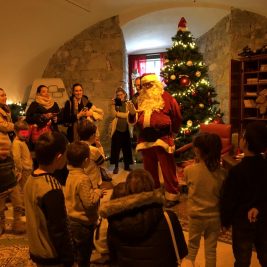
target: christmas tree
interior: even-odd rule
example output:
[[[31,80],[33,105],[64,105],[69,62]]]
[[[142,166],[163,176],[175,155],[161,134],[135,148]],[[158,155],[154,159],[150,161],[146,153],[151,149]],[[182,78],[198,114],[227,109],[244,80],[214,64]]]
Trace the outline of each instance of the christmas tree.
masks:
[[[218,103],[215,99],[217,95],[214,88],[210,84],[208,80],[208,69],[203,60],[202,54],[198,52],[198,48],[190,32],[186,27],[186,20],[183,18],[179,21],[177,34],[172,39],[172,47],[167,50],[167,55],[165,58],[164,65],[161,71],[161,75],[166,85],[165,90],[172,94],[180,105],[183,119],[179,134],[177,135],[176,142],[176,147],[178,148],[191,142],[193,135],[197,133],[199,128],[200,123],[206,123],[213,122],[220,123],[222,115],[217,107]],[[186,158],[189,156],[185,155],[183,156]]]

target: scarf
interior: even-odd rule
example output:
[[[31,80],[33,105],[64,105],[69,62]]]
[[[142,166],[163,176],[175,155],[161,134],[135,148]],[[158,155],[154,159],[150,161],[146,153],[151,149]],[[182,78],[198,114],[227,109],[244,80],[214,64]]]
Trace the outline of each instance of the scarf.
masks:
[[[35,100],[35,101],[46,109],[48,109],[52,108],[54,104],[54,100],[49,96],[50,97],[44,97],[37,94]]]

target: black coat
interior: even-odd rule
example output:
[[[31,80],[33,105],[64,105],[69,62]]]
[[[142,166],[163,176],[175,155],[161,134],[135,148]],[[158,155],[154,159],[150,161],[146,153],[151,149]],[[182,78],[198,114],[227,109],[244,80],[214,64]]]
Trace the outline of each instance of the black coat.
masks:
[[[168,225],[164,216],[162,206],[155,192],[145,192],[140,194],[132,195],[118,199],[112,200],[106,205],[108,219],[109,223],[108,232],[108,243],[110,251],[111,261],[112,265],[123,267],[166,267],[177,267],[176,257]],[[180,223],[175,213],[168,211],[169,216],[171,220],[176,238],[180,259],[184,258],[188,253],[186,244]],[[102,205],[102,211],[104,209]],[[103,214],[100,210],[102,216]]]
[[[227,178],[223,187],[223,191],[221,203],[221,221],[223,226],[228,227],[232,225],[234,221],[247,221],[248,211],[253,207],[258,209],[259,211],[258,221],[262,221],[267,224],[267,160],[260,155],[255,155],[257,156],[246,157],[238,164],[231,169],[230,170]]]
[[[63,111],[63,122],[66,127],[68,127],[67,132],[67,136],[69,141],[72,142],[74,141],[74,125],[77,121],[77,114],[75,114],[74,109],[74,99],[72,95],[69,100],[66,101]],[[87,107],[89,109],[91,108],[93,104],[90,102],[87,96],[83,95],[81,101],[78,105],[78,112],[80,112],[83,108]]]
[[[33,102],[32,102],[26,112],[26,119],[27,123],[31,125],[34,124],[41,128],[45,126],[48,122],[50,120],[46,118],[42,115],[49,113],[57,113],[58,115],[58,121],[60,117],[59,112],[60,114],[60,109],[57,103],[55,101],[54,104],[51,108],[47,109],[35,101]],[[52,129],[54,130],[58,130],[57,123],[53,123],[52,121]]]

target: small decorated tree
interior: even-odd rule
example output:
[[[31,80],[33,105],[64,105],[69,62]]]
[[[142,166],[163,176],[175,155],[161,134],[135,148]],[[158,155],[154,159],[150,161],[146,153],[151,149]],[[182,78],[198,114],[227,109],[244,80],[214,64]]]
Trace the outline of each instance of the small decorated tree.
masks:
[[[172,39],[172,47],[167,50],[167,55],[165,59],[161,74],[166,85],[165,89],[174,96],[180,105],[183,118],[181,129],[176,139],[176,144],[177,148],[191,142],[194,134],[198,131],[200,123],[207,123],[211,122],[220,123],[222,122],[222,115],[217,107],[218,103],[215,99],[217,95],[214,88],[210,84],[208,80],[207,67],[203,61],[202,54],[198,52],[198,48],[191,34],[186,27],[186,20],[183,18],[179,21],[177,34]],[[189,156],[185,155],[182,159],[185,159]]]

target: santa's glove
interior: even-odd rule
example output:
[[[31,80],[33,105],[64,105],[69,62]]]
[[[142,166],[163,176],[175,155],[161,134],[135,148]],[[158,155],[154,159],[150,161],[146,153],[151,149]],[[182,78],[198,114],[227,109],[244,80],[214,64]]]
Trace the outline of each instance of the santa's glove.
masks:
[[[130,115],[135,115],[137,111],[136,110],[134,104],[130,101],[128,101],[127,104],[127,110],[129,111]]]

